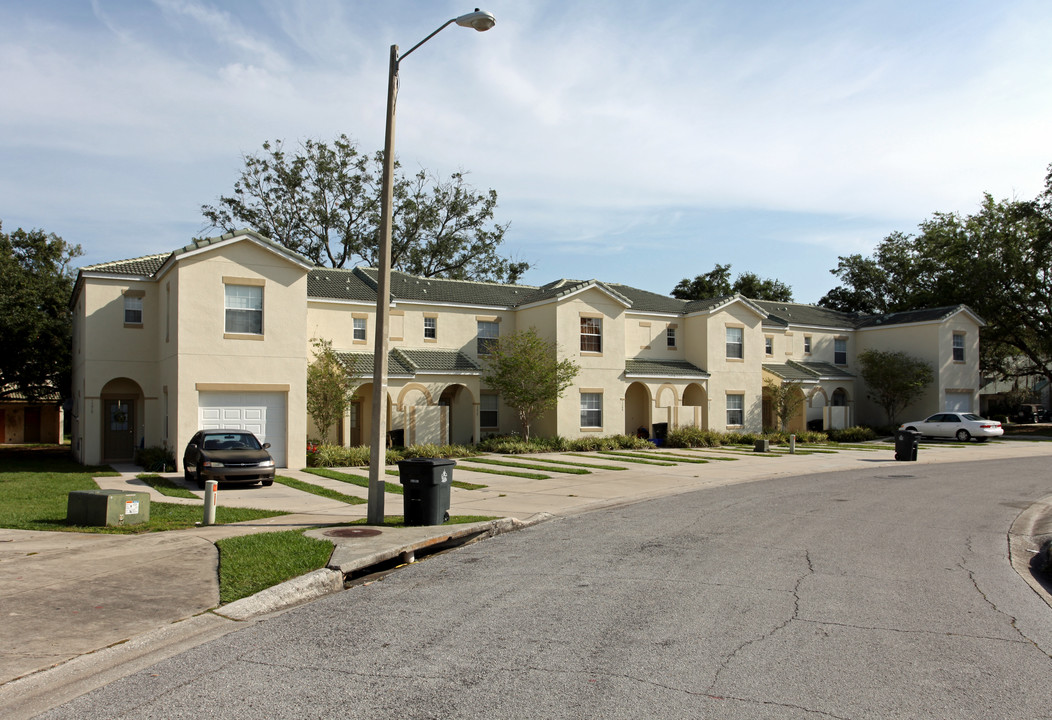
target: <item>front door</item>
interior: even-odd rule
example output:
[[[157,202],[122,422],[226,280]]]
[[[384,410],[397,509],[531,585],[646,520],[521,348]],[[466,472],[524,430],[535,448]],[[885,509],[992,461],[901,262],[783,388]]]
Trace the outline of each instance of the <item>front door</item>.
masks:
[[[104,446],[103,461],[109,461],[132,460],[134,453],[134,430],[135,426],[134,411],[134,401],[127,399],[105,399],[104,404]]]
[[[362,445],[361,428],[361,402],[353,401],[350,406],[349,415],[350,429],[349,446],[354,447]]]

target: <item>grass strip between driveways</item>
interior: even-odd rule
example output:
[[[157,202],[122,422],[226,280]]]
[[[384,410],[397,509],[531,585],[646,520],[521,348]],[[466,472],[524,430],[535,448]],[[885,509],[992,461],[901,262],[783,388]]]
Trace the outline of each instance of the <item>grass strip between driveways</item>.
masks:
[[[304,536],[302,529],[260,533],[218,540],[215,544],[219,552],[219,570],[220,602],[225,604],[254,594],[267,588],[326,566],[332,553],[333,543]]]
[[[625,453],[618,451],[610,451],[600,450],[596,453],[615,457],[620,461],[630,463],[660,466],[675,466],[677,463],[660,461],[651,459],[647,459],[645,455],[639,454]],[[590,457],[591,456],[581,453],[570,453],[575,456]]]
[[[341,472],[327,468],[305,468],[305,472],[367,488],[369,484],[368,477],[364,477]],[[486,485],[462,482],[454,480],[450,483],[452,487],[467,490],[474,490],[486,488]],[[397,494],[403,494],[402,486],[391,483],[385,483],[385,492]],[[386,470],[387,474],[399,476],[399,472],[395,470]]]
[[[368,500],[360,497],[344,494],[334,490],[295,479],[282,476],[276,476],[275,481],[291,488],[312,494],[346,503],[351,505],[366,504]]]
[[[501,460],[490,458],[472,457],[471,462],[479,463],[497,466],[517,468],[529,470],[558,471],[557,472],[582,475],[592,473],[588,469],[568,467],[562,468],[551,468],[540,465],[532,464],[532,461],[506,460]]]
[[[201,500],[200,497],[170,478],[166,478],[155,474],[141,474],[136,476],[136,478],[165,496],[199,500]]]
[[[467,471],[497,475],[516,477],[539,480],[550,479],[550,476],[537,473],[528,473],[511,470],[498,470],[493,468],[479,467],[473,467],[465,464],[465,459],[458,462],[458,467]]]
[[[340,472],[326,468],[306,468],[305,472],[318,476],[346,483],[367,489],[369,488],[369,478]],[[403,487],[399,484],[384,482],[384,489],[385,493],[396,494],[403,495]]]
[[[673,460],[676,462],[700,464],[706,464],[710,460],[698,457],[689,457],[667,452],[648,452],[645,451],[638,453],[638,456],[651,458],[657,460]]]
[[[623,471],[628,469],[620,466],[607,465],[584,463],[544,458],[531,457],[527,459],[532,462],[579,467],[594,470]]]

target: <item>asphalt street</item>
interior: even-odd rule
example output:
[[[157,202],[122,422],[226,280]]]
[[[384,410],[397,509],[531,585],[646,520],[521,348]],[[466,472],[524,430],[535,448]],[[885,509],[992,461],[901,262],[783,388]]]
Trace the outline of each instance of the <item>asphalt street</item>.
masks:
[[[427,559],[373,582],[261,620],[101,688],[40,716],[44,718],[515,718],[1052,718],[1052,610],[1010,566],[1007,531],[1022,509],[1049,490],[1046,458],[930,465],[873,463],[871,468],[725,486],[562,518]]]

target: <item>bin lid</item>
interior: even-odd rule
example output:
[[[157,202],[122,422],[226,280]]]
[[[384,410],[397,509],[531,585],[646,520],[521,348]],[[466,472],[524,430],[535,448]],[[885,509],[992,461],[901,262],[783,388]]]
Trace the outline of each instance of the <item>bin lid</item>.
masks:
[[[448,466],[455,466],[457,462],[448,458],[409,458],[397,461],[398,466],[406,465],[411,466],[431,467]]]

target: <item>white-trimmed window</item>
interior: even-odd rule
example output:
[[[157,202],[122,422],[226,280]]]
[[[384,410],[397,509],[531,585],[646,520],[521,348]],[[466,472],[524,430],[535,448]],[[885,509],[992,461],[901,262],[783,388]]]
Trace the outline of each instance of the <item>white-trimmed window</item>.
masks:
[[[485,393],[480,395],[480,414],[479,419],[481,428],[499,428],[499,414],[498,410],[499,406],[498,395]]]
[[[437,339],[437,317],[425,317],[423,321],[424,323],[424,329],[423,334],[425,339],[433,340]]]
[[[352,318],[353,328],[353,341],[366,341],[367,325],[367,318]]]
[[[581,393],[581,402],[580,423],[582,428],[602,428],[602,393]]]
[[[676,349],[677,345],[676,331],[676,327],[671,326],[666,329],[666,344],[669,349]]]
[[[477,355],[487,355],[491,353],[492,349],[498,341],[499,333],[499,323],[491,321],[477,321]]]
[[[726,327],[726,357],[733,359],[744,359],[744,354],[743,342],[744,332],[743,328],[737,327]]]
[[[839,365],[846,365],[848,361],[847,354],[847,339],[842,338],[834,339],[834,364]]]
[[[601,318],[587,317],[581,317],[580,322],[581,344],[580,348],[582,352],[602,352],[602,322]]]
[[[952,339],[952,358],[954,362],[965,362],[965,335],[962,333],[954,333]]]
[[[254,334],[261,335],[263,331],[263,286],[225,284],[225,332],[237,334]]]
[[[765,355],[770,357],[774,355],[773,346],[773,336],[765,336]]]
[[[124,294],[124,325],[130,325],[141,326],[143,323],[143,295]]]
[[[729,394],[726,396],[727,408],[727,426],[740,426],[744,425],[744,395],[740,394]]]
[[[804,347],[804,354],[810,354],[812,351],[812,339],[810,335],[805,335],[803,339]]]

